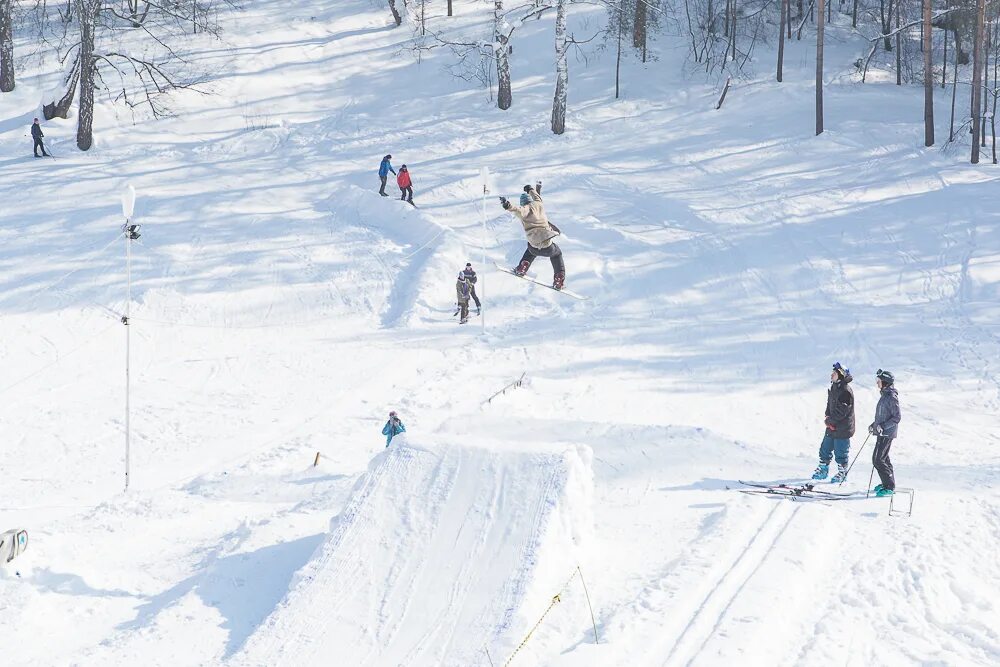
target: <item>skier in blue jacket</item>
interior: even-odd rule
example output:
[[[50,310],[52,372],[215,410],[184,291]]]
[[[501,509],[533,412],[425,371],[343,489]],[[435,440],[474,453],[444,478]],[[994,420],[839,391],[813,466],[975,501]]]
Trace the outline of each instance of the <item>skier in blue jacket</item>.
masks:
[[[389,413],[389,418],[382,430],[382,434],[386,436],[386,447],[389,446],[393,437],[401,433],[405,433],[406,431],[404,424],[403,424],[394,410]]]
[[[395,176],[397,173],[391,165],[390,161],[392,157],[391,154],[386,154],[383,158],[380,164],[379,171],[378,171],[381,183],[380,191],[379,192],[381,196],[387,197],[389,196],[385,191],[388,173],[392,172]]]

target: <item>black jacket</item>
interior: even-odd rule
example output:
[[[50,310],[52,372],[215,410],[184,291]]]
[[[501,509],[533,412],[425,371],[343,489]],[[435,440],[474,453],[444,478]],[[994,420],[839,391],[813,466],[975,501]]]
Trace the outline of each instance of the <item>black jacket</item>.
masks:
[[[880,426],[882,430],[881,436],[891,439],[897,437],[897,428],[901,418],[901,414],[899,404],[897,391],[893,386],[883,387],[875,412],[875,417],[872,426]]]
[[[40,124],[33,123],[31,127],[31,133],[34,139],[41,139],[44,135],[41,128]]]
[[[467,279],[471,285],[475,285],[477,281],[477,275],[475,271],[471,269],[467,268],[463,270],[463,271]]]
[[[827,431],[836,439],[847,439],[853,436],[855,432],[855,408],[853,391],[849,384],[854,378],[848,373],[842,380],[832,383],[828,392],[828,399],[825,413],[826,417]]]

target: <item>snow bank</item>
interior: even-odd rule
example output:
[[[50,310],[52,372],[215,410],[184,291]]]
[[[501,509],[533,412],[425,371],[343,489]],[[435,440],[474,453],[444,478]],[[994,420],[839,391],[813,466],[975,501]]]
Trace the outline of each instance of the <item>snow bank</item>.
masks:
[[[330,535],[309,564],[297,574],[287,597],[230,662],[236,665],[320,665],[335,655],[339,665],[467,665],[481,662],[486,648],[494,655],[505,655],[514,650],[553,594],[573,571],[590,530],[589,496],[592,483],[589,450],[506,452],[459,446],[424,449],[403,442],[376,456],[355,489],[343,513],[332,521]],[[549,642],[542,636],[531,651],[545,651]]]

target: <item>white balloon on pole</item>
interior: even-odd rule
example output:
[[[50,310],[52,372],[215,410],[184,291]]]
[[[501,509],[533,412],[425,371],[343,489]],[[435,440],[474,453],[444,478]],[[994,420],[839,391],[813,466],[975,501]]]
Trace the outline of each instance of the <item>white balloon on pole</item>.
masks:
[[[121,196],[122,210],[123,214],[126,219],[130,219],[133,217],[136,197],[136,192],[134,188],[131,184],[128,184]]]

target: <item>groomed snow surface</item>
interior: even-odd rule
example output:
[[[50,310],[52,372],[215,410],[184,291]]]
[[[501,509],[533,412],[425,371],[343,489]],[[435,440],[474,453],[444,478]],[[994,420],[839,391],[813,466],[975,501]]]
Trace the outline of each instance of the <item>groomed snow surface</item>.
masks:
[[[828,48],[827,133],[814,138],[810,41],[788,43],[785,84],[772,83],[767,48],[758,50],[760,76],[738,81],[717,112],[718,86],[686,71],[669,38],[659,40],[656,62],[625,64],[623,100],[612,100],[613,58],[572,59],[567,134],[550,134],[552,16],[521,27],[513,59],[515,107],[500,113],[481,90],[443,73],[443,50],[413,58],[385,10],[364,0],[299,4],[264,0],[225,17],[222,41],[199,36],[184,51],[210,78],[211,95],[175,94],[173,118],[156,121],[99,105],[95,148],[77,153],[73,119],[44,125],[55,160],[34,160],[25,136],[41,96],[59,77],[56,63],[32,61],[0,108],[0,531],[24,526],[32,537],[27,552],[0,571],[0,664],[7,665],[471,666],[850,665],[1000,665],[1000,435],[1000,230],[997,167],[964,165],[963,151],[922,148],[920,89],[854,82],[847,72],[865,45],[836,19]],[[892,451],[899,486],[917,489],[913,517],[889,517],[882,499],[796,502],[739,493],[737,480],[801,482],[815,466],[830,366],[836,360],[854,369],[859,430],[850,453],[857,454],[877,399],[873,372],[887,367],[897,376],[904,420]],[[540,177],[550,217],[560,226],[571,288],[592,298],[582,303],[491,270],[492,262],[513,265],[523,249],[523,233],[494,199]],[[127,182],[138,191],[131,313],[131,487],[124,493],[125,252],[118,195]],[[485,315],[460,328],[452,314],[455,276],[468,260],[479,270]],[[417,208],[376,194],[378,160],[386,153],[412,170]],[[379,431],[390,408],[399,411],[409,432],[387,449]],[[871,469],[868,441],[842,491],[865,491]],[[573,5],[574,30],[590,34],[602,10]],[[483,259],[481,166],[493,173]],[[485,5],[457,2],[456,28],[473,26]],[[539,259],[532,271],[548,280],[549,263]],[[525,374],[522,385],[490,398]]]

